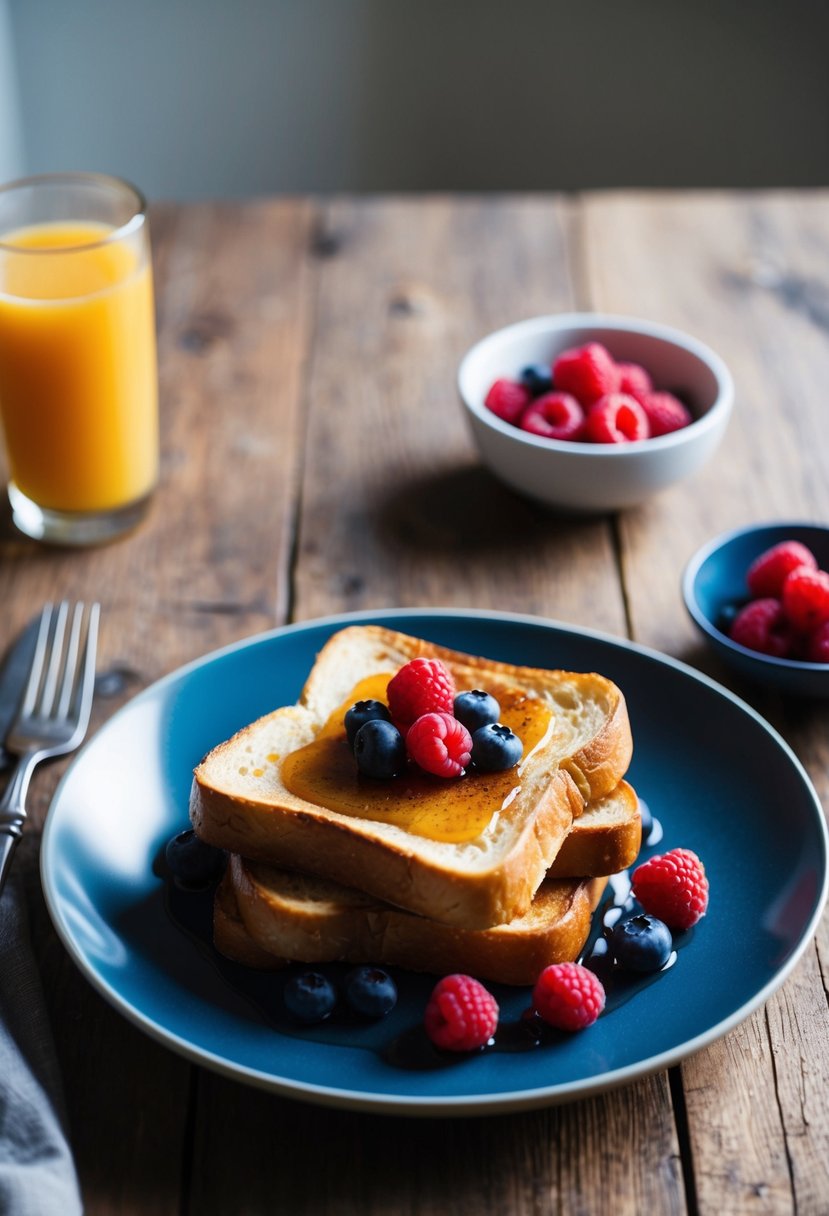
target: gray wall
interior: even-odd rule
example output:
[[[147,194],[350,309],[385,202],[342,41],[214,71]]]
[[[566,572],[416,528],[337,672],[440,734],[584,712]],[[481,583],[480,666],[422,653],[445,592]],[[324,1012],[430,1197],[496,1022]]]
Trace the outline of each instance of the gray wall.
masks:
[[[182,198],[309,190],[508,189],[616,186],[829,184],[829,5],[820,0],[413,0],[0,0],[0,41],[4,6],[16,69],[19,116],[14,118],[14,74],[0,72],[0,162],[5,175],[13,163],[29,173],[74,167],[110,171],[137,180],[150,195]]]

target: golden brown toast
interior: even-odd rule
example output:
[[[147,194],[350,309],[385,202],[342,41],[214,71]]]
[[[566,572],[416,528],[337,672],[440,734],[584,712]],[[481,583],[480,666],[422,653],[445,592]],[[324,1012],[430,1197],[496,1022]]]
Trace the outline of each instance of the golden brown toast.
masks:
[[[521,667],[466,655],[378,626],[351,626],[333,635],[319,655],[297,705],[281,708],[253,723],[209,753],[195,771],[191,800],[191,820],[202,839],[248,859],[327,878],[434,920],[468,929],[496,927],[529,912],[533,897],[586,804],[614,791],[627,769],[633,747],[624,696],[614,683],[601,675]],[[472,773],[453,782],[468,811],[475,809],[474,834],[458,839],[435,838],[434,830],[423,833],[416,798],[406,802],[406,777],[373,784],[387,786],[386,803],[364,815],[359,811],[361,782],[350,759],[341,720],[345,709],[369,687],[384,686],[402,665],[417,656],[439,657],[452,673],[458,690],[480,687],[521,711],[540,735],[499,789]],[[286,775],[294,772],[300,749],[322,742],[329,753],[349,760],[341,778],[354,805],[346,812],[289,787]]]

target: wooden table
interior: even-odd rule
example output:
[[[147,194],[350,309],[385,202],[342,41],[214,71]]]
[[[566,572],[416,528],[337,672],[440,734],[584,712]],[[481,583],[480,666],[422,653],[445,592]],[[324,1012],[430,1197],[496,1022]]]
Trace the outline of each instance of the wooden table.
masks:
[[[104,609],[99,669],[116,675],[96,707],[96,725],[144,685],[215,647],[282,623],[343,610],[397,606],[469,606],[538,614],[636,639],[696,665],[745,696],[785,735],[809,770],[825,804],[829,793],[829,714],[826,705],[795,703],[738,683],[701,648],[680,606],[679,572],[698,544],[722,529],[768,518],[829,519],[827,396],[829,376],[829,194],[624,194],[571,197],[288,199],[154,208],[163,416],[163,478],[151,516],[133,536],[103,549],[70,553],[36,547],[4,529],[0,554],[1,643],[52,596],[100,596]],[[826,1213],[829,1209],[829,1044],[827,924],[783,988],[737,1030],[676,1068],[603,1096],[548,1110],[486,1119],[398,1119],[328,1110],[279,1099],[200,1070],[145,1037],[109,1008],[68,961],[41,908],[37,939],[65,1080],[74,1144],[89,1213],[215,1213],[510,1213]],[[588,521],[559,520],[501,487],[479,466],[454,396],[458,358],[474,339],[513,319],[572,307],[624,312],[678,325],[714,345],[735,373],[738,403],[726,443],[704,472],[638,510]],[[35,779],[29,836],[19,859],[35,892],[37,838],[60,768],[53,765]]]

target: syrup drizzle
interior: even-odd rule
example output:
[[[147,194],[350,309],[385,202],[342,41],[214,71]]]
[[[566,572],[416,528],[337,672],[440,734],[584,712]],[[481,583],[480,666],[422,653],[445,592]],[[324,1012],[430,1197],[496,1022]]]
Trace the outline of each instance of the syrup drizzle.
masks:
[[[212,944],[213,888],[193,891],[181,888],[170,877],[161,857],[154,870],[165,878],[164,899],[167,915],[192,941],[232,991],[247,1000],[257,1013],[280,1033],[305,1040],[353,1044],[354,1029],[366,1023],[346,1011],[337,1010],[332,1019],[316,1026],[297,1025],[285,1012],[281,989],[300,964],[274,971],[258,971],[222,957]],[[623,871],[609,878],[605,894],[593,917],[591,931],[578,961],[595,972],[605,988],[606,1001],[603,1018],[651,985],[676,964],[678,952],[690,943],[694,930],[674,934],[673,951],[660,971],[645,974],[630,972],[616,966],[608,947],[613,928],[621,918],[635,911],[629,871]],[[378,1047],[368,1045],[360,1034],[360,1045],[375,1052],[391,1066],[413,1071],[444,1069],[467,1057],[441,1051],[432,1044],[421,1024],[403,1030]],[[494,1037],[478,1053],[520,1053],[547,1047],[572,1037],[547,1025],[529,1007],[517,1018],[501,1021]],[[662,824],[645,809],[647,836],[641,847],[650,849],[663,839]],[[336,983],[351,967],[347,964],[323,964],[320,968]],[[404,982],[407,973],[400,972],[398,977]],[[406,1006],[404,993],[400,1004]]]

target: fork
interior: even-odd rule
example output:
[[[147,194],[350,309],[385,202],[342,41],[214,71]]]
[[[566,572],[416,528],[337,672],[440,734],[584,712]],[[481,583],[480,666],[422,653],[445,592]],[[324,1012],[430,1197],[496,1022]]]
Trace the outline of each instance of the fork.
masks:
[[[71,605],[64,600],[56,608],[48,603],[42,611],[37,639],[28,680],[15,718],[4,741],[5,749],[17,759],[0,803],[0,895],[26,818],[25,800],[34,768],[43,761],[69,753],[80,745],[87,731],[93,695],[100,605],[94,602],[86,612],[82,601]]]

